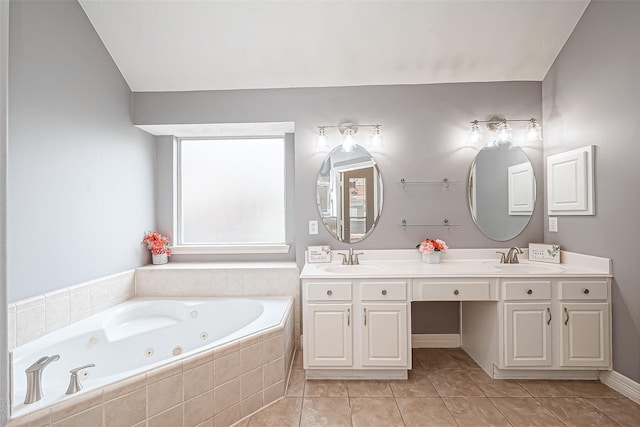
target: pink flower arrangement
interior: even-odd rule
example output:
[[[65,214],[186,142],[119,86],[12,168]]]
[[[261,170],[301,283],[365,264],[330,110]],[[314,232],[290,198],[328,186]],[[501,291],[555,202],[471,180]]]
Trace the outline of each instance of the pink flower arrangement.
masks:
[[[167,248],[170,244],[168,238],[162,235],[155,231],[149,230],[141,243],[146,243],[147,249],[151,250],[153,255],[157,255],[165,253],[169,256],[171,256],[171,250]]]
[[[417,246],[422,253],[445,252],[449,249],[445,242],[439,239],[432,240],[427,238]]]

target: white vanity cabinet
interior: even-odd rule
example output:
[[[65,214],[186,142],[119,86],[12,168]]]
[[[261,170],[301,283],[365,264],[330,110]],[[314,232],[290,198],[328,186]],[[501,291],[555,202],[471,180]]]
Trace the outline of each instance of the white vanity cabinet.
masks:
[[[362,311],[361,358],[362,366],[369,367],[403,367],[407,369],[410,351],[407,294],[407,280],[398,281],[362,281],[360,285],[361,305]]]
[[[469,307],[463,310],[462,344],[464,349],[487,371],[498,377],[510,377],[510,371],[519,371],[514,377],[520,377],[523,370],[566,372],[571,371],[592,371],[611,368],[610,308],[610,280],[606,278],[545,278],[537,279],[501,278],[500,283],[500,298],[496,310],[489,306]],[[473,335],[481,333],[474,325],[484,325],[483,335],[490,338],[484,348]],[[487,325],[493,325],[494,334],[487,334]],[[466,349],[465,342],[469,344]]]
[[[318,282],[307,283],[306,289],[305,322],[305,353],[305,363],[310,367],[332,366],[349,367],[353,366],[353,352],[352,339],[353,335],[352,312],[352,281],[322,281]]]
[[[365,279],[337,280],[303,280],[304,364],[308,378],[405,378],[411,366],[409,291],[409,279]]]
[[[551,343],[551,321],[553,321],[551,299],[551,281],[547,280],[524,281],[516,280],[502,280],[502,293],[504,302],[502,324],[504,347],[504,363],[505,367],[524,366],[551,366],[552,362]]]
[[[558,280],[559,299],[558,310],[562,320],[559,330],[561,346],[561,365],[567,367],[608,367],[610,363],[611,344],[610,329],[609,287],[607,280]]]

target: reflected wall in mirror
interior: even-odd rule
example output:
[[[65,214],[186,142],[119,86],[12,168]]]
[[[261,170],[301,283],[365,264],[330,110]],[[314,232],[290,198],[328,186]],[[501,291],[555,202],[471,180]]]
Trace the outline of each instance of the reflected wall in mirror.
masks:
[[[351,243],[359,242],[368,236],[374,228],[382,211],[383,199],[383,188],[382,179],[376,161],[367,150],[357,144],[352,151],[344,151],[341,145],[330,152],[324,161],[318,175],[317,184],[317,204],[320,216],[324,225],[331,235],[340,241]]]
[[[471,167],[469,179],[468,197],[471,215],[476,225],[483,234],[496,241],[506,241],[512,239],[521,233],[527,225],[533,212],[536,198],[536,185],[532,164],[523,149],[509,143],[496,145],[491,144],[483,148],[477,155]]]

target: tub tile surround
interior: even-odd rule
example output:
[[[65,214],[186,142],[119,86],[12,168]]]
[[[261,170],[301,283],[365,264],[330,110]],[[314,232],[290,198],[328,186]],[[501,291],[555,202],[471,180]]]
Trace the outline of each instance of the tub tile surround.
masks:
[[[132,298],[135,294],[135,269],[108,276],[13,303],[8,305],[8,346],[10,351],[16,347],[25,344],[50,333]]]
[[[135,295],[139,297],[219,297],[268,296],[294,296],[294,323],[296,343],[299,347],[300,327],[300,299],[299,270],[296,264],[292,262],[250,262],[244,263],[220,262],[218,263],[170,263],[162,265],[150,265],[136,269],[135,280]]]
[[[148,372],[131,377],[97,390],[93,390],[48,408],[36,411],[10,421],[9,427],[42,426],[149,426],[185,427],[208,426],[229,426],[283,397],[285,390],[285,383],[293,363],[294,345],[294,311],[292,306],[279,325],[217,348],[206,350],[182,360],[178,360]],[[240,362],[249,361],[251,370]]]

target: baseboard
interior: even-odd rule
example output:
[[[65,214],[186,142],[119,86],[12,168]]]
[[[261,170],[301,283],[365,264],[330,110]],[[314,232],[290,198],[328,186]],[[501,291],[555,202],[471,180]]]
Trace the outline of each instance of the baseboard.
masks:
[[[411,348],[457,348],[461,346],[460,334],[412,334],[411,339]]]
[[[640,405],[640,383],[636,382],[629,378],[615,371],[601,371],[599,377],[600,381],[604,384],[617,391],[631,400]]]
[[[526,380],[598,380],[598,371],[590,370],[563,370],[521,369],[499,369],[494,366],[492,378],[503,380],[515,379]]]

